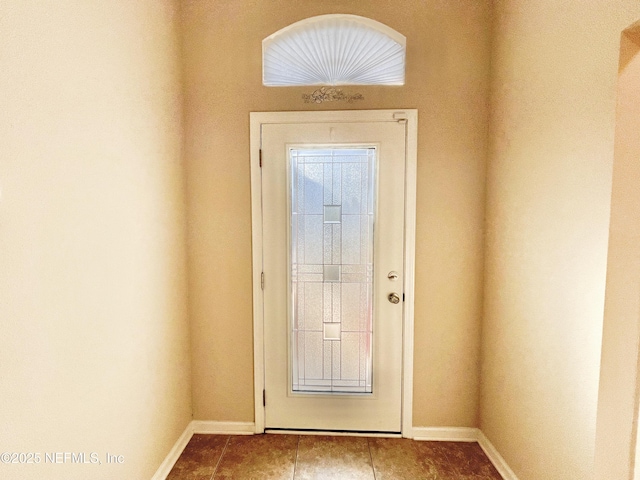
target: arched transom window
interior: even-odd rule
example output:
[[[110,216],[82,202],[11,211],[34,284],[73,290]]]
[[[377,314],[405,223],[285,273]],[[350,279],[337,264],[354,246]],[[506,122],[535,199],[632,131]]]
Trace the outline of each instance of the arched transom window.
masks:
[[[263,39],[263,85],[268,86],[337,85],[404,85],[405,67],[406,37],[388,26],[374,20],[354,15],[336,14],[312,17],[292,24]]]

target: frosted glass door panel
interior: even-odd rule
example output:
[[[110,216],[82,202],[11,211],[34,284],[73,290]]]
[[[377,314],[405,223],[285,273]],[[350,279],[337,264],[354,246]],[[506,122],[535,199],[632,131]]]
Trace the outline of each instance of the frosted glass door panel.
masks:
[[[376,148],[337,148],[333,149],[290,149],[290,232],[291,326],[292,390],[298,392],[372,393],[372,379],[373,253],[376,170]]]

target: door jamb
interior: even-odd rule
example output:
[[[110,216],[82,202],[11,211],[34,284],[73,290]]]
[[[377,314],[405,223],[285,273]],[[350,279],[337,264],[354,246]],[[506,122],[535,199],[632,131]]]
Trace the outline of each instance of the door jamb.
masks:
[[[391,110],[324,111],[282,112],[250,112],[250,158],[251,180],[252,237],[253,334],[254,354],[254,397],[255,433],[263,433],[265,429],[265,409],[263,403],[264,379],[265,366],[264,361],[264,319],[262,282],[263,254],[261,166],[261,136],[263,124],[350,122],[382,122],[397,121],[406,123],[405,152],[405,219],[404,270],[405,274],[403,320],[403,363],[402,386],[402,437],[413,438],[413,377],[414,321],[415,262],[416,225],[417,134],[418,111],[414,109]]]

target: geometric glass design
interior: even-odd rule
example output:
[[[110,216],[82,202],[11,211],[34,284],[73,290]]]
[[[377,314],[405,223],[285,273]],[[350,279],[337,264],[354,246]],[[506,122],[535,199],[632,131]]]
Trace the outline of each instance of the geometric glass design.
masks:
[[[373,275],[373,251],[376,178],[376,148],[289,148],[290,182],[290,267],[291,317],[290,321],[292,387],[295,392],[372,393]]]
[[[405,85],[405,65],[406,37],[393,29],[377,21],[361,16],[342,14],[316,16],[299,21],[276,32],[263,40],[263,86],[344,85]]]

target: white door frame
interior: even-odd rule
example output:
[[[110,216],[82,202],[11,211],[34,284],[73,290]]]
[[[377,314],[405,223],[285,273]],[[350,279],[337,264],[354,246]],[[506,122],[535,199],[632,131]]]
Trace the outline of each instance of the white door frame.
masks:
[[[266,124],[303,123],[379,122],[397,121],[406,123],[405,231],[404,288],[405,298],[403,312],[403,367],[402,390],[402,436],[413,438],[412,410],[413,406],[413,370],[415,263],[416,211],[417,145],[417,128],[418,112],[414,108],[393,110],[314,111],[294,112],[250,112],[251,205],[252,209],[252,240],[253,308],[254,369],[254,391],[255,433],[263,433],[265,429],[265,412],[263,400],[265,364],[264,359],[264,318],[262,280],[263,259],[261,158],[261,125]]]

